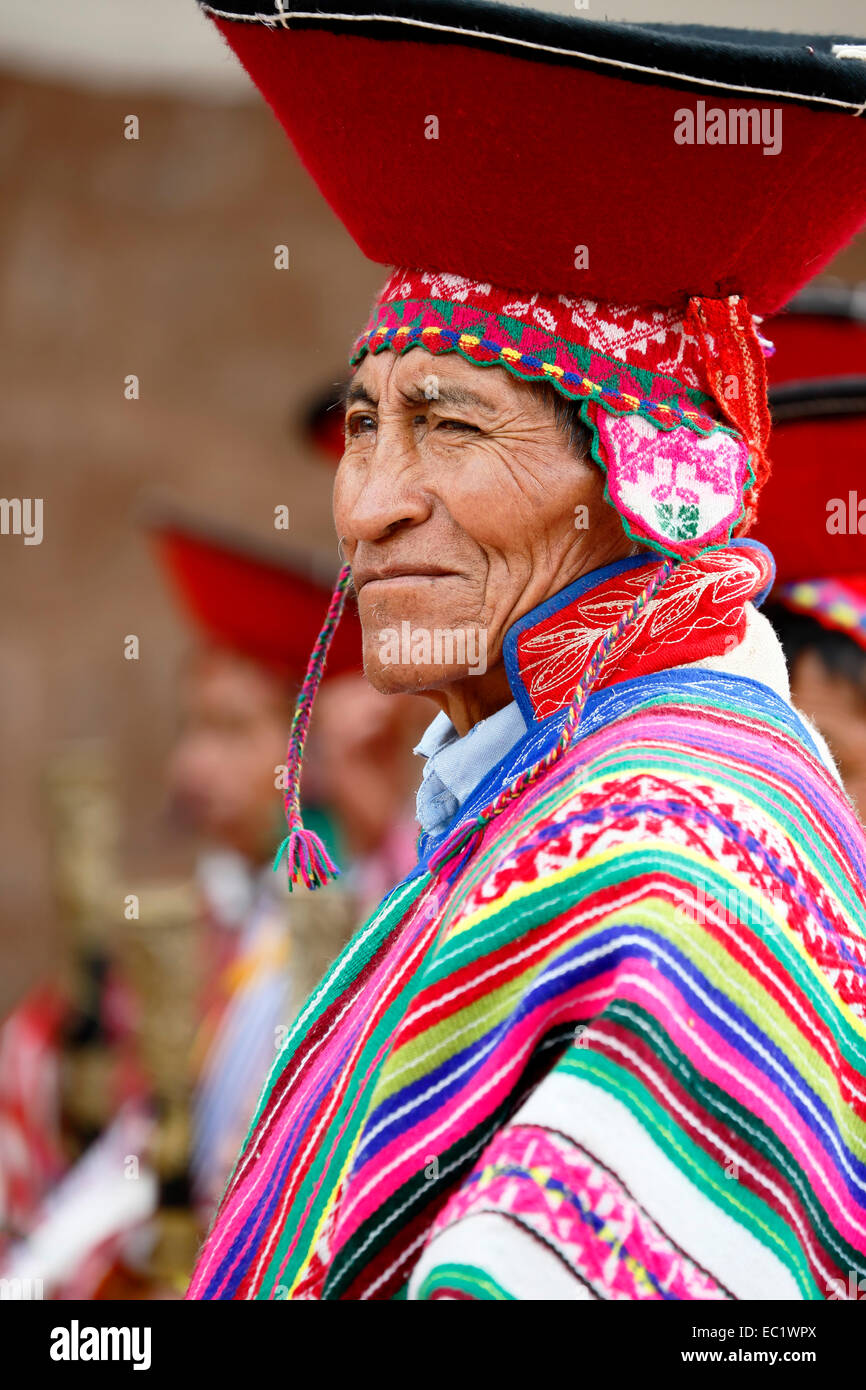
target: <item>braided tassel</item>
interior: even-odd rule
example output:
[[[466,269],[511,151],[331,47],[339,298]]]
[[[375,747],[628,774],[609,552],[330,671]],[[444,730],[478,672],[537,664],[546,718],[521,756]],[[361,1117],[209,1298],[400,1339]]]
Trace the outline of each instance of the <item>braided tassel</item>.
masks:
[[[278,848],[273,866],[275,872],[285,854],[290,890],[299,882],[314,890],[340,874],[318,836],[303,827],[300,809],[300,783],[302,756],[314,700],[323,672],[331,640],[342,613],[351,579],[350,565],[344,565],[339,574],[324,622],[309,661],[304,681],[297,701],[290,731],[287,759],[287,773],[284,802],[288,833]]]
[[[675,560],[669,559],[661,565],[635,600],[621,615],[618,621],[605,633],[578,684],[557,742],[551,750],[501,791],[493,801],[479,813],[474,822],[458,826],[429,859],[430,871],[435,875],[446,864],[451,863],[450,874],[454,878],[477,847],[487,825],[544,772],[560,759],[570,746],[578,729],[583,710],[611,650],[619,641],[627,629],[656,596],[675,568]]]

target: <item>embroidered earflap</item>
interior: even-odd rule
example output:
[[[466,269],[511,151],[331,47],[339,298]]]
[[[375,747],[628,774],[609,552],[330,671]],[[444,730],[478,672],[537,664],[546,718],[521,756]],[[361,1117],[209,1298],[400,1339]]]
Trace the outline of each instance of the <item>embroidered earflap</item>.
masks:
[[[726,299],[691,298],[684,322],[697,346],[711,394],[727,424],[687,411],[673,428],[647,418],[646,412],[614,412],[600,400],[586,403],[582,412],[593,430],[593,454],[606,472],[608,496],[623,518],[630,535],[666,553],[685,556],[728,542],[733,532],[747,530],[753,518],[755,503],[769,471],[766,453],[770,427],[764,358],[770,344],[762,344],[753,318],[743,299],[733,295]]]
[[[714,545],[725,544],[743,513],[743,492],[751,479],[748,444],[722,425],[704,434],[684,424],[668,429],[658,427],[639,414],[613,414],[593,402],[584,407],[584,414],[594,430],[593,453],[607,474],[607,495],[633,538],[666,553],[684,557]]]
[[[325,620],[310,658],[293,717],[288,745],[286,786],[284,792],[284,803],[288,832],[278,849],[273,865],[275,872],[285,854],[290,889],[301,882],[310,890],[322,886],[330,879],[336,878],[339,872],[318,836],[303,826],[300,808],[300,783],[302,756],[314,700],[322,677],[330,644],[344,607],[347,592],[351,582],[351,568],[347,563],[340,571]]]

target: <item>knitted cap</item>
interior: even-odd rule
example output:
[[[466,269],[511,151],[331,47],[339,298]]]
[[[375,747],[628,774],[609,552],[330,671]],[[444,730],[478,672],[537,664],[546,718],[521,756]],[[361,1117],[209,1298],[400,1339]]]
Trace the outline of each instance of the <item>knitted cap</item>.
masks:
[[[751,315],[739,299],[711,306],[697,299],[677,308],[622,307],[568,295],[527,294],[454,275],[399,269],[388,278],[349,360],[357,366],[366,354],[389,349],[402,353],[417,346],[434,355],[453,352],[480,366],[498,365],[521,380],[547,382],[561,394],[581,403],[581,413],[593,436],[592,454],[607,473],[607,495],[633,539],[677,557],[725,542],[746,515],[745,494],[751,506],[766,473],[764,454],[768,425],[762,352]]]

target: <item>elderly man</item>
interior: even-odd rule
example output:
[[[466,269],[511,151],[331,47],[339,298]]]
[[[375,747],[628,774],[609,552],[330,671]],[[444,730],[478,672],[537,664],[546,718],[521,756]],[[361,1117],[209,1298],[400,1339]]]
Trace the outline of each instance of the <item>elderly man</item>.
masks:
[[[440,709],[425,737],[418,865],[362,927],[308,1001],[274,1066],[191,1284],[191,1298],[784,1299],[846,1297],[866,1273],[865,839],[832,767],[789,702],[783,654],[757,606],[773,580],[770,553],[739,536],[750,525],[769,466],[763,348],[751,313],[774,310],[862,219],[866,178],[860,122],[866,79],[819,38],[794,45],[603,25],[446,1],[404,15],[209,9],[277,111],[327,195],[368,255],[397,264],[355,345],[334,511],[345,564],[292,723],[285,854],[291,878],[320,884],[333,867],[298,813],[299,763],[313,695],[349,583],[357,592],[368,678],[381,690],[425,693]],[[784,90],[782,150],[729,149],[716,161],[672,136],[686,102],[752,102]],[[820,245],[808,211],[821,204]],[[634,158],[639,137],[654,157]]]

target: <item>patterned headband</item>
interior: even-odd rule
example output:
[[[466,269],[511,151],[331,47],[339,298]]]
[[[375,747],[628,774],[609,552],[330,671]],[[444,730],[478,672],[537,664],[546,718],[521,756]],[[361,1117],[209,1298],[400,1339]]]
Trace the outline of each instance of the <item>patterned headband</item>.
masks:
[[[354,344],[350,360],[356,366],[368,352],[405,351],[418,345],[434,355],[453,352],[478,365],[499,365],[522,380],[546,380],[563,395],[581,403],[581,413],[593,436],[592,454],[607,474],[607,495],[631,537],[677,559],[727,542],[735,529],[747,530],[767,468],[765,452],[769,429],[762,344],[743,300],[691,300],[680,310],[613,306],[575,297],[523,294],[453,275],[398,268],[386,281],[364,330]]]

